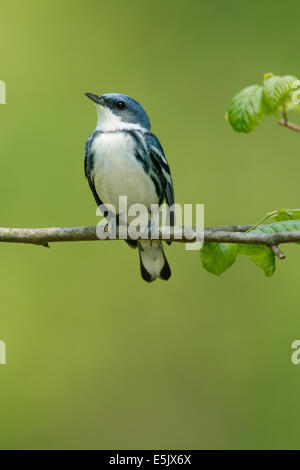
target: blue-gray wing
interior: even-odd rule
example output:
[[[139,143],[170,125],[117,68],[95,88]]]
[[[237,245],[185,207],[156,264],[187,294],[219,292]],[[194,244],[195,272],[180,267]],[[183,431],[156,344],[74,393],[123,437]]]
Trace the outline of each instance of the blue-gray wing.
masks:
[[[84,167],[85,175],[88,181],[91,190],[98,207],[103,205],[102,201],[100,200],[99,196],[96,191],[93,180],[91,176],[91,173],[93,169],[94,165],[94,161],[95,155],[92,149],[92,145],[94,140],[98,135],[100,131],[94,131],[89,137],[86,142],[85,146],[84,163]]]
[[[173,184],[170,169],[167,161],[162,147],[158,139],[155,135],[150,132],[145,134],[145,138],[147,147],[151,161],[155,169],[157,175],[162,184],[164,193],[164,198],[166,201],[167,205],[171,208],[175,202]],[[173,226],[175,225],[175,220],[174,211],[170,211],[170,225]]]

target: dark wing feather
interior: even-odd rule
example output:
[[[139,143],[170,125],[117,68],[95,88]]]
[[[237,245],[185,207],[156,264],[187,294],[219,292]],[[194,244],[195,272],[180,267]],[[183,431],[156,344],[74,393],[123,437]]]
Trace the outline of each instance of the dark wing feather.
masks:
[[[164,196],[169,207],[173,206],[175,201],[173,185],[170,169],[167,161],[162,147],[157,137],[153,134],[149,132],[145,134],[145,136],[147,147],[151,161],[162,184],[164,192]],[[170,225],[173,226],[175,225],[175,220],[174,211],[170,211]]]
[[[103,204],[101,200],[100,200],[99,196],[96,191],[93,180],[92,180],[91,176],[91,172],[94,166],[94,153],[92,150],[92,144],[97,134],[97,131],[92,133],[87,140],[85,146],[84,163],[84,167],[85,175],[88,181],[91,190],[98,207]]]
[[[84,163],[84,167],[85,175],[88,181],[91,190],[98,207],[101,206],[104,208],[104,212],[101,208],[102,213],[105,217],[110,213],[105,207],[98,194],[94,185],[93,177],[91,177],[91,173],[94,167],[94,159],[95,155],[92,149],[92,145],[95,138],[99,135],[100,131],[94,131],[91,135],[87,140],[85,146]]]

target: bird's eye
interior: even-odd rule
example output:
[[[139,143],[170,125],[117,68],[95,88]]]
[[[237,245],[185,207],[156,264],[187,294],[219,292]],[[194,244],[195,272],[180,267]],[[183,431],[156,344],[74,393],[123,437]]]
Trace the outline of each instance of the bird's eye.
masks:
[[[125,103],[123,101],[119,101],[117,104],[117,105],[119,109],[123,109],[125,107]]]

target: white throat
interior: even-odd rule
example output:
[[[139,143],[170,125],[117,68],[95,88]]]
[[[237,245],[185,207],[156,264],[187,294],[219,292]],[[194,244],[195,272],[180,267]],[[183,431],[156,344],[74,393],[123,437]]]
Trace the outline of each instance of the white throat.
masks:
[[[97,105],[97,125],[96,129],[105,132],[110,131],[115,131],[127,129],[133,129],[145,131],[145,129],[138,124],[128,123],[124,122],[109,109],[100,105]]]

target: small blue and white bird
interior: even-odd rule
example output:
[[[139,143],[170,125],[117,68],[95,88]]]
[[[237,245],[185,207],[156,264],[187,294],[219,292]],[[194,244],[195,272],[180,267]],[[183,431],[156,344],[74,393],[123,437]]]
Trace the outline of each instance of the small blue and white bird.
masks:
[[[110,204],[118,209],[119,203],[119,196],[127,196],[127,202],[128,206],[139,203],[147,207],[150,215],[151,203],[160,205],[165,201],[170,208],[174,203],[174,193],[172,180],[169,167],[162,147],[158,139],[151,131],[151,126],[149,118],[142,105],[129,96],[117,93],[108,93],[101,96],[89,93],[84,94],[96,104],[98,118],[96,129],[86,141],[84,162],[85,174],[94,197],[98,206]],[[130,246],[139,249],[141,275],[145,281],[150,282],[158,277],[165,280],[170,279],[171,271],[163,250],[162,242],[158,240],[146,241],[127,240]],[[174,225],[174,215],[171,210],[170,217],[170,225]],[[115,214],[120,218],[123,214]]]

